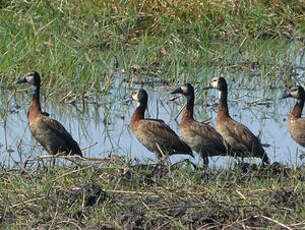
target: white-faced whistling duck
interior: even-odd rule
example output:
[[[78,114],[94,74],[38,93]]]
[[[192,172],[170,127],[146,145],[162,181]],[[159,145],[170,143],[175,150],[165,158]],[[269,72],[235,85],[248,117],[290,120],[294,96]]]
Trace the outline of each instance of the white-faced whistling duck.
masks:
[[[150,151],[156,154],[159,159],[165,155],[181,154],[185,154],[193,156],[191,148],[187,144],[181,140],[173,130],[161,120],[155,119],[145,119],[144,114],[147,107],[148,97],[147,93],[144,89],[140,89],[132,93],[132,98],[138,102],[138,106],[133,114],[131,118],[131,127],[133,132],[139,141]]]
[[[305,92],[303,87],[299,86],[296,86],[291,88],[288,94],[282,97],[282,98],[286,98],[291,97],[296,98],[298,101],[295,105],[293,109],[288,115],[287,126],[292,138],[299,144],[304,147],[305,147],[305,118],[302,118],[301,116],[304,105],[305,97]]]
[[[230,117],[227,102],[227,93],[228,93],[226,80],[222,77],[216,77],[212,78],[208,88],[212,88],[216,89],[220,91],[220,98],[218,106],[218,113],[216,123],[216,130],[221,134],[224,139],[230,146],[233,152],[229,155],[233,155],[241,157],[258,157],[262,159],[262,163],[269,164],[269,159],[262,146],[259,139],[244,125],[234,120]]]
[[[40,86],[41,80],[39,74],[36,72],[29,72],[21,79],[16,82],[16,84],[27,83],[31,84],[33,87],[33,96],[32,100],[28,114],[28,119],[29,125],[31,132],[34,137],[45,149],[49,154],[54,155],[58,153],[63,153],[66,155],[74,155],[74,154],[82,156],[82,154],[78,144],[60,123],[57,121],[48,117],[48,114],[41,111],[40,98]]]
[[[173,94],[179,93],[182,94],[186,97],[187,103],[186,107],[184,110],[183,116],[180,125],[180,132],[182,136],[184,141],[195,151],[199,153],[204,159],[204,163],[207,167],[209,161],[207,156],[214,156],[219,155],[226,156],[227,154],[226,146],[224,145],[224,141],[222,137],[212,126],[196,121],[193,116],[194,100],[195,99],[193,86],[188,83],[183,85],[170,93]]]

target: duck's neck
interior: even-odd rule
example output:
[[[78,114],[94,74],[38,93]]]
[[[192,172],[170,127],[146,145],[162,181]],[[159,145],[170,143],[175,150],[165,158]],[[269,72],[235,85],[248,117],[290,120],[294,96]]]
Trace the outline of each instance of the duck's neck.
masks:
[[[217,116],[218,118],[223,117],[229,117],[229,113],[227,101],[227,88],[224,88],[224,89],[220,91],[220,98],[218,106],[218,114]]]
[[[28,116],[30,122],[36,118],[37,116],[41,114],[41,110],[40,97],[40,88],[39,86],[35,86],[33,90],[33,96],[29,111]]]
[[[302,112],[304,105],[304,99],[300,99],[295,105],[292,111],[290,112],[289,116],[292,118],[296,119],[301,117]]]
[[[131,123],[133,123],[137,121],[145,119],[144,118],[144,116],[147,105],[146,103],[140,103],[140,104],[136,109],[132,116],[131,121]]]
[[[193,120],[193,116],[194,102],[194,94],[192,95],[187,95],[186,97],[187,101],[186,108],[184,110],[183,116],[181,122],[189,120]]]

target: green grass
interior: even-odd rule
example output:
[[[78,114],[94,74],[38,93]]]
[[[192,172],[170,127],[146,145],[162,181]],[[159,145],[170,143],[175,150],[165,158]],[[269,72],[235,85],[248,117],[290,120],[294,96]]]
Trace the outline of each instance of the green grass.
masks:
[[[155,78],[176,81],[184,74],[193,78],[200,74],[206,79],[205,71],[212,71],[216,68],[225,68],[233,64],[238,66],[247,59],[250,63],[256,61],[266,65],[286,63],[284,50],[287,46],[289,40],[303,39],[304,27],[303,2],[299,1],[293,1],[288,3],[280,1],[268,2],[258,0],[254,1],[178,1],[116,1],[98,2],[89,0],[78,3],[71,1],[6,1],[2,3],[0,18],[1,22],[0,29],[2,36],[0,43],[1,54],[0,75],[10,82],[30,70],[34,69],[41,73],[47,91],[51,91],[56,95],[72,90],[75,95],[84,95],[89,91],[106,93],[114,80],[113,73],[117,71],[110,65],[117,59],[118,69],[123,71],[129,75],[134,74],[140,78]],[[280,39],[282,44],[273,48],[260,41],[267,38]]]
[[[235,166],[232,170],[226,169],[210,169],[205,173],[199,170],[194,170],[186,165],[180,164],[169,168],[165,166],[131,166],[129,161],[122,158],[110,164],[96,165],[85,165],[75,168],[60,166],[53,170],[47,168],[38,170],[34,168],[21,171],[1,169],[0,192],[1,227],[7,229],[26,229],[42,227],[46,229],[98,229],[113,228],[117,229],[146,228],[166,228],[193,229],[204,228],[253,229],[257,227],[261,229],[299,229],[304,228],[305,208],[304,168],[292,169],[274,165],[266,169],[245,169]],[[90,189],[82,189],[86,184]]]

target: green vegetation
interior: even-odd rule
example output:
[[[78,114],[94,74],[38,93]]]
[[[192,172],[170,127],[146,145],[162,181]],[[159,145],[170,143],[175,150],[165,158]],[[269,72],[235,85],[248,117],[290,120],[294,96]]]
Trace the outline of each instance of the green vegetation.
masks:
[[[12,80],[30,70],[34,69],[41,73],[48,91],[59,94],[73,90],[75,95],[84,95],[89,91],[106,93],[114,80],[113,73],[117,70],[113,69],[113,62],[131,78],[133,74],[141,78],[152,77],[175,81],[183,74],[193,78],[199,75],[206,79],[208,74],[216,72],[224,73],[228,70],[244,67],[248,68],[255,61],[262,65],[262,76],[280,69],[284,62],[288,68],[294,63],[295,58],[300,52],[296,43],[298,54],[292,54],[288,57],[284,50],[288,49],[289,41],[303,40],[304,30],[304,6],[302,1],[265,1],[261,0],[249,1],[219,1],[215,0],[205,1],[147,1],[143,0],[131,1],[96,1],[90,0],[81,2],[69,1],[10,1],[3,1],[0,16],[1,25],[0,58],[0,77]],[[266,42],[266,38],[278,38],[276,45]]]
[[[5,1],[0,1],[0,80],[3,88],[30,70],[37,70],[42,75],[44,92],[49,100],[71,103],[93,95],[108,95],[115,82],[120,86],[127,81],[131,88],[134,81],[161,80],[173,85],[185,79],[197,83],[198,88],[207,83],[209,78],[214,75],[230,76],[233,80],[230,88],[239,88],[241,83],[247,82],[247,90],[282,88],[295,82],[304,83],[304,59],[305,7],[303,1],[265,0],[242,1],[236,0],[212,0],[204,1],[190,0],[147,1],[143,0],[79,1]],[[305,168],[288,168],[275,164],[265,169],[238,166],[222,169],[210,169],[205,173],[182,164],[170,167],[135,165],[124,158],[109,163],[99,164],[82,163],[79,167],[62,165],[53,169],[40,165],[23,165],[8,167],[1,162],[0,169],[0,227],[6,229],[103,229],[159,228],[163,229],[178,228],[243,229],[305,229]],[[1,117],[6,120],[12,95],[1,95]],[[105,103],[105,114],[110,113],[112,106]],[[302,68],[303,72],[299,74],[296,70]]]

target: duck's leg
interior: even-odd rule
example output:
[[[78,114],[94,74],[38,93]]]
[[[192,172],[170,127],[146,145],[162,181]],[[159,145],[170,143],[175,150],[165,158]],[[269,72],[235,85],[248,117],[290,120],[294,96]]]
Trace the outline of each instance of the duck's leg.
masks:
[[[56,158],[52,157],[54,158],[50,159],[50,162],[49,167],[53,169],[55,168],[56,162]]]
[[[270,165],[270,161],[266,153],[265,152],[261,158],[262,160],[262,165]]]
[[[205,170],[206,168],[207,170],[209,162],[208,155],[204,150],[203,152],[200,153],[202,154],[200,154],[203,159],[204,166],[203,166]]]
[[[157,165],[162,165],[160,166],[164,165],[164,162],[168,168],[169,171],[171,171],[171,163],[169,157],[169,155],[164,153],[159,144],[157,143],[156,142],[156,146],[158,150],[158,151],[156,155],[158,156],[158,160]]]
[[[208,168],[209,160],[207,154],[206,157],[205,155],[203,159],[204,161],[204,167],[207,168]]]

